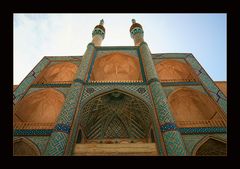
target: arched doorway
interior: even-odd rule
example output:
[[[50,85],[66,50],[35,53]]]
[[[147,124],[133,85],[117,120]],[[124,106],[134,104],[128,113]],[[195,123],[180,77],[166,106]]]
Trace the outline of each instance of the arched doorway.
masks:
[[[96,59],[93,68],[90,80],[93,81],[133,81],[142,80],[141,72],[140,67],[139,61],[137,57],[131,56],[123,53],[115,52],[117,53],[112,53],[101,57]]]
[[[164,82],[165,81],[197,81],[197,79],[198,79],[196,75],[193,71],[190,66],[185,63],[179,61],[173,60],[169,59],[171,60],[164,60],[154,66],[157,72],[159,79]]]
[[[193,155],[198,156],[226,156],[227,154],[227,145],[225,141],[212,137],[206,137],[197,144],[196,147],[193,152]]]
[[[36,80],[36,83],[41,83],[39,84],[46,83],[54,83],[69,82],[73,81],[75,77],[75,75],[77,71],[78,67],[77,65],[70,62],[61,62],[63,63],[58,63],[50,66],[45,69]]]
[[[95,155],[157,155],[156,145],[151,140],[151,134],[150,130],[152,121],[148,107],[145,102],[138,98],[134,96],[119,90],[115,90],[110,92],[99,95],[87,102],[83,108],[80,115],[81,137],[84,140],[81,145],[77,145],[74,153],[80,155],[84,155],[88,154]]]
[[[40,152],[36,145],[31,141],[27,139],[23,138],[18,139],[14,140],[13,145],[13,155],[16,156],[39,156],[40,154]]]
[[[14,122],[22,122],[43,123],[55,123],[56,120],[59,114],[64,103],[65,98],[63,94],[60,92],[54,89],[48,89],[50,88],[47,89],[39,90],[31,93],[18,102],[14,108]]]
[[[214,126],[225,127],[226,123],[226,121],[223,113],[209,96],[199,91],[189,88],[184,87],[175,91],[169,95],[168,100],[175,119],[179,127],[194,127],[194,125],[199,125],[195,127],[202,127],[207,126],[209,127]]]

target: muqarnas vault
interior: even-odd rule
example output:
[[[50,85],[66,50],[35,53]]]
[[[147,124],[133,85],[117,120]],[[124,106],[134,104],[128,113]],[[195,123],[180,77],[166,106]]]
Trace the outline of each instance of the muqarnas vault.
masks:
[[[100,46],[105,36],[105,30],[102,19],[92,32],[92,42],[88,44],[86,51],[83,56],[60,56],[51,57],[45,56],[16,88],[13,93],[14,110],[13,115],[13,155],[71,156],[104,155],[124,155],[189,156],[227,155],[227,106],[226,83],[217,83],[212,80],[207,73],[191,53],[162,53],[152,54],[143,37],[144,33],[142,26],[133,19],[129,34],[134,41],[135,46]]]

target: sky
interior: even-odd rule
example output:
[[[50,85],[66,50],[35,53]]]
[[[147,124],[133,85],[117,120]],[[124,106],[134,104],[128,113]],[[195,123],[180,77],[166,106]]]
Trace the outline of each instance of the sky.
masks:
[[[45,14],[37,13],[31,14],[15,13],[13,18],[14,36],[13,46],[14,62],[14,84],[19,84],[27,75],[39,62],[44,56],[80,56],[84,54],[88,44],[92,39],[92,32],[95,26],[99,24],[100,20],[104,18],[104,26],[106,30],[105,38],[102,43],[102,46],[134,46],[134,41],[131,39],[129,30],[132,23],[131,20],[134,19],[143,26],[144,34],[144,39],[147,43],[150,49],[151,53],[192,53],[214,81],[226,81],[226,35],[226,27],[227,17],[225,13],[211,14],[138,14],[131,13],[129,14]]]

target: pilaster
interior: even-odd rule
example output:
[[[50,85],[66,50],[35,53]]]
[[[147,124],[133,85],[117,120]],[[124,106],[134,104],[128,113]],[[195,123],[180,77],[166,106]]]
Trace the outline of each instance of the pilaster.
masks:
[[[142,42],[139,47],[142,58],[147,80],[147,84],[151,93],[153,102],[154,104],[160,127],[161,132],[160,135],[162,135],[164,143],[163,150],[164,148],[166,153],[163,155],[174,156],[182,156],[187,155],[187,153],[180,133],[177,129],[176,124],[173,117],[169,107],[168,104],[167,99],[164,92],[161,84],[159,81],[158,75],[157,75],[150,51],[146,42]]]
[[[67,145],[70,137],[72,133],[72,125],[74,121],[74,118],[79,100],[82,95],[84,84],[86,81],[86,77],[90,63],[91,58],[92,59],[95,48],[93,43],[90,43],[87,48],[86,52],[83,56],[81,63],[77,72],[76,78],[71,86],[70,90],[67,96],[64,104],[60,114],[57,120],[56,125],[51,135],[47,146],[45,150],[44,155],[57,156],[68,154],[66,150]]]

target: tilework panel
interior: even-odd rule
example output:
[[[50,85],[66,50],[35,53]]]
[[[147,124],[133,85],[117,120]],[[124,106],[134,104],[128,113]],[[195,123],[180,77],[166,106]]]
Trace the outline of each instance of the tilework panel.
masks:
[[[85,85],[85,86],[81,102],[83,106],[83,104],[87,103],[85,102],[96,96],[100,94],[100,93],[104,93],[115,89],[121,90],[134,95],[142,99],[148,103],[150,103],[150,97],[147,91],[148,91],[148,89],[146,85],[117,85],[119,84],[113,85],[101,85],[87,84],[89,85]],[[140,88],[145,89],[146,92],[141,93],[138,91]],[[95,90],[91,93],[87,92],[88,89],[89,91],[89,88],[93,88]]]
[[[81,70],[77,72],[76,79],[80,79],[84,80],[86,74],[88,70],[88,67],[90,63],[92,57],[94,53],[95,48],[93,44],[91,43],[89,43],[87,47],[87,49],[83,57],[82,58],[81,65],[80,63],[79,70]]]
[[[69,91],[62,109],[59,117],[58,118],[57,123],[70,124],[71,124],[77,105],[77,102],[81,92],[82,88],[82,84],[78,84],[80,83],[76,84],[73,84],[73,86]]]
[[[145,43],[141,43],[141,45],[139,48],[142,58],[142,61],[145,69],[144,69],[146,73],[147,79],[148,80],[156,78],[158,78],[158,76],[155,69],[153,62],[154,61],[150,58],[152,57],[148,48],[146,44]]]
[[[106,50],[103,48],[98,48],[97,53],[97,58],[100,58],[102,56],[116,52],[120,52],[125,54],[138,57],[138,54],[136,49],[135,48],[131,49],[132,48],[122,49],[117,47],[113,47],[112,50]]]
[[[42,87],[46,88],[50,88],[65,87],[67,88],[71,87],[71,84],[32,84],[31,87],[34,88],[41,88]]]
[[[205,137],[208,136],[212,136],[216,138],[221,138],[219,139],[227,140],[227,134],[199,134],[195,135],[182,135],[183,140],[186,148],[187,150],[188,155],[192,155],[193,150],[196,144],[200,141]]]
[[[180,134],[178,133],[180,132],[174,131],[167,131],[169,132],[164,132],[163,135],[164,141],[167,142],[166,147],[167,153],[168,151],[168,156],[183,156],[187,155],[187,152],[185,148]]]
[[[74,148],[75,142],[75,140],[78,134],[78,131],[79,123],[78,123],[80,115],[79,117],[79,115],[80,113],[77,114],[77,118],[78,119],[74,120],[74,122],[72,126],[72,130],[71,128],[72,132],[71,135],[68,141],[68,143],[66,147],[66,152],[65,150],[66,155],[72,155],[72,152]]]
[[[171,131],[172,130],[176,130],[177,128],[175,123],[165,123],[161,125],[160,128],[162,132]]]
[[[161,82],[161,85],[164,86],[183,86],[186,85],[184,86],[195,85],[201,85],[201,83],[199,82]]]
[[[177,58],[178,59],[183,58],[183,59],[187,57],[187,56],[192,54],[189,53],[155,53],[157,54],[152,54],[152,58],[167,58],[165,59],[173,58]]]
[[[173,123],[175,122],[172,116],[172,114],[169,107],[167,99],[164,92],[162,88],[158,82],[155,82],[150,85],[152,90],[153,99],[155,103],[155,104],[158,114],[159,119],[161,123],[165,123],[168,122]]]
[[[46,152],[45,150],[44,155],[51,156],[59,156],[64,155],[64,150],[67,142],[68,134],[61,132],[53,132],[48,143],[47,147],[46,148]]]
[[[64,61],[62,60],[67,61],[76,61],[81,59],[83,57],[81,56],[46,56],[47,59],[51,61]]]
[[[172,60],[178,61],[183,63],[187,63],[186,62],[184,58],[181,59],[169,58],[158,58],[153,56],[155,55],[152,55],[154,64],[155,65],[161,62],[162,61],[171,59]],[[177,55],[176,55],[176,58],[179,56]],[[161,55],[160,54],[160,56],[161,56]]]
[[[22,130],[16,129],[18,130],[14,130],[13,134],[16,136],[32,136],[47,135],[51,135],[51,134],[53,130],[38,129],[36,130],[37,129],[26,130]]]
[[[67,124],[61,124],[59,123],[55,126],[54,131],[55,132],[63,132],[67,134],[71,133],[70,132],[70,130],[71,126]]]
[[[204,133],[225,133],[227,132],[227,128],[221,127],[206,127],[202,128],[179,128],[180,133],[183,134],[189,134]]]
[[[160,138],[161,137],[159,132],[158,131],[158,127],[157,129],[158,124],[156,119],[154,119],[153,120],[153,126],[155,138],[156,145],[160,156],[163,155],[163,149],[162,144],[163,144],[165,143],[161,143]],[[153,111],[152,114],[154,113]],[[154,118],[154,114],[153,117]]]

